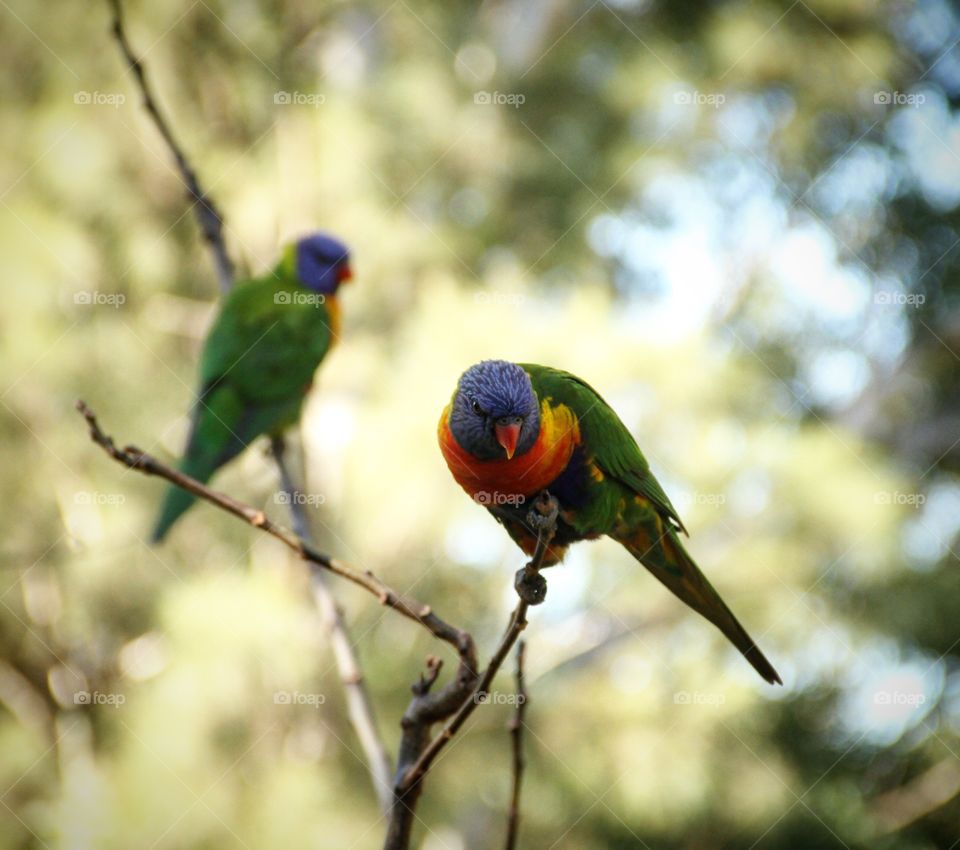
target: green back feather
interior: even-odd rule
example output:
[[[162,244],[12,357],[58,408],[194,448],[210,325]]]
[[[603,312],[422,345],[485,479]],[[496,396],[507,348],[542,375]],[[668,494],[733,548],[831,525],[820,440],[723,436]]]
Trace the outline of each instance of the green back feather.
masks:
[[[650,470],[649,464],[629,431],[613,410],[591,386],[576,376],[564,371],[533,364],[519,364],[530,376],[535,391],[540,399],[551,399],[570,408],[579,419],[582,441],[593,455],[594,461],[606,475],[620,481],[630,489],[650,500],[665,519],[669,520],[680,530],[686,532],[678,514],[661,486]]]

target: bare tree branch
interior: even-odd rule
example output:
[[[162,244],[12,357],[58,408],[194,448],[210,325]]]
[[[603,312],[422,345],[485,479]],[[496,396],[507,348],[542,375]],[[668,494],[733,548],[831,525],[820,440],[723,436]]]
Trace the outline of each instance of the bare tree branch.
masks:
[[[886,836],[904,830],[956,799],[960,794],[960,770],[954,758],[944,758],[905,784],[880,795],[871,802],[877,820],[878,836]]]
[[[133,445],[118,448],[112,439],[102,431],[92,410],[81,400],[75,405],[87,422],[91,439],[116,461],[125,466],[148,475],[156,475],[235,516],[277,539],[309,563],[319,568],[338,575],[359,586],[376,596],[381,604],[418,623],[439,639],[453,647],[461,657],[474,658],[473,638],[467,633],[451,625],[433,613],[431,607],[412,598],[398,593],[385,584],[370,571],[361,571],[315,549],[288,529],[271,521],[264,512],[243,503],[222,492],[214,490],[160,461]]]
[[[108,0],[112,13],[112,33],[135,80],[141,95],[143,105],[171,153],[186,189],[200,229],[212,252],[217,277],[221,291],[226,292],[232,287],[234,279],[233,265],[225,246],[222,216],[212,200],[201,186],[195,172],[174,135],[158,104],[148,80],[142,61],[134,51],[126,35],[121,0]]]
[[[413,697],[401,721],[402,734],[390,808],[385,850],[408,850],[416,806],[422,790],[422,780],[441,751],[485,698],[496,674],[527,623],[526,614],[531,603],[522,598],[512,613],[507,629],[482,675],[478,674],[473,636],[438,617],[429,606],[393,590],[369,571],[361,571],[319,551],[294,532],[270,520],[264,513],[208,486],[163,463],[132,444],[121,448],[101,429],[93,411],[81,400],[75,405],[86,421],[91,439],[119,464],[147,475],[158,476],[276,538],[312,566],[314,575],[324,571],[339,575],[375,595],[381,603],[417,623],[456,650],[459,662],[456,676],[437,692],[431,692],[443,665],[440,658],[428,657],[426,672],[412,688]],[[555,529],[558,502],[545,491],[536,501],[529,517],[539,528],[538,543],[533,558],[517,575],[530,580],[541,579],[539,572]],[[430,738],[433,724],[448,720],[439,733]],[[546,590],[539,589],[540,600]],[[287,476],[285,486],[291,485]]]
[[[474,691],[475,699],[470,699],[463,703],[437,736],[427,746],[417,760],[403,776],[398,785],[400,791],[405,792],[415,785],[427,771],[440,752],[487,695],[492,681],[510,650],[527,624],[526,614],[531,603],[522,598],[511,615],[510,621],[498,647]],[[558,502],[545,491],[538,498],[531,513],[536,512],[548,521],[540,527],[537,546],[534,556],[518,574],[518,581],[521,575],[527,578],[542,578],[539,574],[550,542],[554,536]]]
[[[516,674],[517,686],[516,690],[517,704],[510,719],[510,748],[513,755],[513,782],[510,792],[510,807],[507,811],[507,839],[504,846],[507,850],[513,850],[517,845],[517,838],[520,828],[520,792],[523,781],[523,770],[526,764],[523,758],[523,723],[529,697],[523,676],[523,658],[527,645],[521,640],[517,645],[517,670]]]
[[[528,694],[525,687],[524,672],[525,642],[521,639],[517,645],[516,662],[516,705],[508,728],[511,736],[512,750],[512,784],[511,799],[507,816],[507,832],[505,844],[506,850],[515,850],[519,830],[521,789],[525,763],[523,753],[523,731],[526,708],[528,701]]]
[[[436,675],[428,659],[428,671],[433,673],[414,687],[414,697],[404,716],[402,737],[394,792],[395,796],[384,850],[405,850],[409,845],[415,807],[422,790],[422,780],[441,752],[477,707],[485,701],[493,680],[510,650],[527,624],[526,614],[531,603],[522,598],[511,615],[507,629],[478,682],[468,679],[462,663],[459,675],[434,698],[427,696]],[[538,529],[538,543],[533,557],[517,575],[535,586],[548,548],[555,532],[558,504],[555,498],[544,492],[537,498],[530,515]],[[429,740],[429,725],[449,717],[441,731]],[[539,589],[538,598],[542,602],[546,584]]]
[[[314,569],[310,575],[314,599],[329,637],[339,675],[344,689],[349,717],[363,749],[381,812],[386,816],[392,803],[392,765],[378,729],[373,708],[357,656],[350,639],[342,610],[326,582],[323,570]],[[285,442],[281,437],[271,439],[271,449],[280,473],[281,487],[287,498],[294,533],[304,540],[312,540],[310,525],[288,466]]]

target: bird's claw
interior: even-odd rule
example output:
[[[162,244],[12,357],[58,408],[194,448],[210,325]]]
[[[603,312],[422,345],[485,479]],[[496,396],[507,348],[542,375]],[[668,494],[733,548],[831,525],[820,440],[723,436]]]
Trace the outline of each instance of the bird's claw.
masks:
[[[544,602],[547,590],[547,581],[540,573],[524,567],[516,572],[514,587],[519,597],[529,605],[534,606]]]
[[[528,524],[536,531],[540,532],[554,527],[559,513],[559,504],[557,499],[544,490],[537,497],[527,514]]]

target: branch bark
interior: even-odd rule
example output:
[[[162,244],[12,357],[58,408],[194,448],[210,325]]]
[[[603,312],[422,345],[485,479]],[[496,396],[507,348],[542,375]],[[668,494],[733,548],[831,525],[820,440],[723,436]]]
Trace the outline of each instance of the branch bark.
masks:
[[[525,764],[523,753],[523,732],[528,695],[525,686],[524,672],[525,642],[521,639],[517,646],[517,655],[515,679],[516,683],[515,691],[517,702],[508,728],[511,736],[512,752],[512,784],[511,799],[507,816],[507,832],[505,844],[505,850],[515,850],[519,829],[522,781]]]
[[[234,267],[226,249],[223,233],[223,218],[212,200],[200,184],[196,174],[158,105],[141,59],[134,51],[126,34],[121,0],[108,0],[112,14],[111,32],[139,89],[143,105],[172,155],[186,190],[200,230],[212,253],[220,290],[225,293],[232,287],[234,279]]]

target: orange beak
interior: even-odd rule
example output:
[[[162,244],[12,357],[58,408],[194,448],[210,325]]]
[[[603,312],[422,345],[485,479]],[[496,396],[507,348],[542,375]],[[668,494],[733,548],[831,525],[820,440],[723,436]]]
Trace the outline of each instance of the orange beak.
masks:
[[[353,275],[352,271],[349,265],[345,264],[340,267],[338,278],[338,283],[342,283],[352,279]]]
[[[508,424],[496,424],[494,429],[497,442],[502,446],[506,453],[507,459],[511,459],[515,452],[519,438],[521,429],[521,423],[517,422],[512,422]]]

